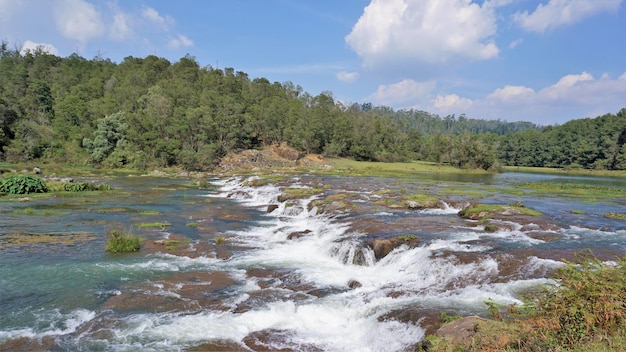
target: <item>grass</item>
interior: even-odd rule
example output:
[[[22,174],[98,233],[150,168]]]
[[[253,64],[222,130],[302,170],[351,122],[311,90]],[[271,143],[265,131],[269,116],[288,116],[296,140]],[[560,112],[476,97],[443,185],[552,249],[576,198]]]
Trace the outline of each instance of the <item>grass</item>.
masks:
[[[343,174],[347,173],[355,175],[371,175],[380,176],[384,175],[409,176],[419,173],[453,173],[457,174],[480,173],[488,173],[483,170],[462,170],[452,166],[439,164],[432,162],[419,161],[407,162],[392,162],[394,163],[378,162],[358,161],[342,158],[329,158],[325,161],[334,168],[324,172],[332,174]]]
[[[503,170],[507,172],[543,173],[556,174],[571,175],[575,175],[611,177],[626,177],[626,170],[600,170],[578,169],[549,168],[547,167],[526,167],[508,166],[504,166]]]
[[[107,238],[105,250],[108,252],[116,253],[123,252],[134,252],[139,250],[144,239],[134,234],[129,230],[126,231],[117,229],[107,231]]]
[[[565,197],[580,198],[588,198],[609,199],[619,197],[626,197],[626,188],[605,186],[601,185],[583,184],[557,183],[539,182],[535,182],[533,183],[524,183],[517,185],[520,187],[530,189],[543,194],[549,193]]]

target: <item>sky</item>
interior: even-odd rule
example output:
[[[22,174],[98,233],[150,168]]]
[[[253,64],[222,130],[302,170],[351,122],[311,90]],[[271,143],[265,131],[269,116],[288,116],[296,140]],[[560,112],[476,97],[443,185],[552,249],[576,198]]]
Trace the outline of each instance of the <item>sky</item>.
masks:
[[[626,106],[626,8],[622,0],[219,0],[0,0],[0,38],[13,48],[25,51],[39,47],[63,58],[75,53],[87,59],[102,57],[120,63],[126,57],[160,56],[174,62],[187,55],[194,57],[201,67],[230,68],[248,73],[250,79],[263,77],[273,82],[291,82],[312,95],[331,92],[335,100],[346,105],[368,103],[400,109],[422,110],[442,116],[465,114],[469,118],[509,121],[528,121],[541,125],[562,124],[569,120],[615,113]]]

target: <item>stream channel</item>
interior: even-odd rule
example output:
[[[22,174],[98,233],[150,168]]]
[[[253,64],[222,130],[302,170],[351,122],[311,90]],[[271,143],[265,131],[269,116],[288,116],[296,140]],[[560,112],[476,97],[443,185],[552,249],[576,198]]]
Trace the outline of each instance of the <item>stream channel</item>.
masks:
[[[593,200],[543,195],[533,192],[505,192],[526,182],[573,183],[626,188],[624,179],[517,173],[490,175],[418,175],[414,178],[302,175],[252,186],[247,178],[209,179],[209,190],[191,186],[195,180],[143,176],[91,179],[110,184],[115,190],[96,194],[63,196],[19,202],[0,202],[0,347],[21,349],[92,351],[267,350],[326,351],[408,351],[437,326],[440,313],[487,316],[486,300],[504,306],[521,303],[523,294],[550,282],[549,274],[575,253],[589,248],[603,261],[626,254],[626,221],[604,218],[607,212],[626,212],[626,198]],[[460,218],[457,214],[478,192],[482,192],[480,203],[509,204],[516,201],[544,214],[535,220],[501,220],[496,232],[487,232],[481,224]],[[440,208],[419,210],[384,205],[388,193],[380,190],[392,190],[395,194],[442,193]],[[139,252],[122,254],[104,252],[107,233],[114,229],[127,229],[147,239]],[[372,240],[405,238],[389,254],[376,257]],[[283,188],[320,189],[307,197],[279,201]],[[336,201],[313,203],[323,199]]]

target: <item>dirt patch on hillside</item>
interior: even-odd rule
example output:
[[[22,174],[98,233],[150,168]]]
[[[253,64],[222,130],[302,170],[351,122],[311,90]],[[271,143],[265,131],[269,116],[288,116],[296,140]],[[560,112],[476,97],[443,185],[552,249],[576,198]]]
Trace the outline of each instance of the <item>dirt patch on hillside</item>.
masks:
[[[305,154],[298,151],[297,150],[283,143],[281,144],[267,146],[261,149],[242,150],[230,153],[223,158],[219,164],[218,169],[224,172],[249,171],[271,170],[284,169],[291,169],[301,167],[312,167],[329,168],[330,166],[326,164],[324,159],[321,155],[311,154]]]

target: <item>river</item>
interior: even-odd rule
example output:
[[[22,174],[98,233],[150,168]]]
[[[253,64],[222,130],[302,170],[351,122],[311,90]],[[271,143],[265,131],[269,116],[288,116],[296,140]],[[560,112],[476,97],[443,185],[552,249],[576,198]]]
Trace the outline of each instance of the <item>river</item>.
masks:
[[[207,190],[191,186],[192,180],[151,177],[119,177],[103,179],[116,190],[96,195],[79,195],[0,203],[0,346],[33,349],[96,351],[260,350],[333,351],[404,351],[423,339],[440,313],[487,315],[487,300],[502,306],[521,303],[523,294],[550,282],[548,275],[574,253],[588,248],[606,259],[626,254],[626,222],[604,218],[603,213],[626,210],[626,198],[593,200],[503,191],[523,182],[551,182],[602,185],[625,188],[626,180],[620,179],[513,173],[480,176],[418,175],[412,178],[301,175],[287,177],[278,182],[251,186],[249,178],[237,177],[208,180],[214,186]],[[504,221],[496,232],[487,232],[481,226],[456,215],[477,189],[486,192],[480,202],[506,204],[517,201],[544,214],[539,223]],[[445,205],[437,209],[414,210],[384,206],[387,195],[381,189],[391,189],[400,194],[447,189]],[[123,227],[148,239],[140,253],[112,254],[104,251],[107,231]],[[407,245],[399,245],[383,257],[377,259],[371,240],[406,237]],[[279,196],[285,187],[307,189],[316,188],[323,192],[281,202]],[[325,210],[310,204],[323,197],[342,201],[346,209]]]

